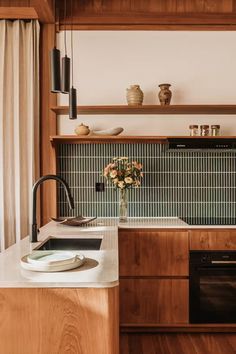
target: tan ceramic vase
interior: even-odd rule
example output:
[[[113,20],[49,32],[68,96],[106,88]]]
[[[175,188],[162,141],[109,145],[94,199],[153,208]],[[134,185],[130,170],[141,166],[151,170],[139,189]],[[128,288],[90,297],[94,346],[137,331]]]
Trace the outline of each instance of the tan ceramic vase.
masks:
[[[89,127],[85,125],[82,122],[80,125],[75,128],[75,133],[78,135],[87,135],[91,132],[90,131]]]
[[[141,90],[139,85],[130,85],[130,88],[127,89],[127,93],[126,96],[128,105],[133,105],[137,106],[138,105],[142,105],[143,101],[143,97],[144,97],[142,90]]]
[[[159,87],[160,87],[160,91],[158,95],[160,102],[161,105],[169,105],[171,100],[172,94],[172,93],[169,88],[172,85],[168,84],[160,84]]]

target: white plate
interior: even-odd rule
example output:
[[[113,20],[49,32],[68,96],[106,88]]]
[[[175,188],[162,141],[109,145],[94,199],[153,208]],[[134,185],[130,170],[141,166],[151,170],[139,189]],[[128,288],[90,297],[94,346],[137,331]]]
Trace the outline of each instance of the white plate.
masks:
[[[84,264],[85,260],[84,256],[80,254],[79,254],[73,259],[75,260],[71,262],[66,264],[46,264],[42,262],[37,261],[34,263],[30,263],[29,264],[28,259],[29,254],[21,258],[21,266],[25,269],[33,271],[44,272],[57,272],[69,270],[74,269]]]
[[[27,262],[32,264],[43,265],[57,265],[68,264],[75,261],[75,258],[78,256],[72,252],[68,251],[38,251],[36,250],[27,256]]]

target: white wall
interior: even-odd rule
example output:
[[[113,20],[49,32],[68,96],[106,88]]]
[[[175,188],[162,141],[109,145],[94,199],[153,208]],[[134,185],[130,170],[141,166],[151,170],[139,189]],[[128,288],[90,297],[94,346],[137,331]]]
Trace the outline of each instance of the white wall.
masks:
[[[172,104],[236,104],[236,32],[219,32],[151,31],[74,31],[74,85],[78,91],[78,105],[126,104],[126,88],[131,84],[140,84],[144,94],[144,104],[160,104],[157,95],[159,90],[158,84],[165,82],[172,84]],[[188,127],[190,123],[203,124],[220,124],[223,135],[236,135],[236,125],[235,116],[201,115],[118,115],[84,115],[73,121],[69,120],[67,115],[59,118],[58,134],[73,134],[76,126],[82,122],[88,125],[93,129],[102,129],[110,127],[122,126],[125,130],[123,134],[130,135],[183,135],[188,134]],[[58,105],[68,105],[68,95],[58,94]],[[62,31],[58,37],[58,45],[63,55],[63,39],[64,35]],[[67,32],[68,48],[70,41],[70,32]]]

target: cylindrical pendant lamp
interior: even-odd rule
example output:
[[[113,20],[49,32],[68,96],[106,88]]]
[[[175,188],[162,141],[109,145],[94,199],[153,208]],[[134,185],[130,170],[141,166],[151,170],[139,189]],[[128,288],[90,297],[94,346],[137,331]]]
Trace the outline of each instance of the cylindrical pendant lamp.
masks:
[[[62,93],[66,93],[68,94],[70,90],[70,58],[65,55],[66,56],[62,58],[62,76],[61,91]]]
[[[76,89],[72,86],[70,89],[69,94],[69,119],[77,119],[77,93]]]
[[[51,92],[56,93],[61,92],[61,88],[60,69],[60,50],[55,47],[51,50],[51,91]]]

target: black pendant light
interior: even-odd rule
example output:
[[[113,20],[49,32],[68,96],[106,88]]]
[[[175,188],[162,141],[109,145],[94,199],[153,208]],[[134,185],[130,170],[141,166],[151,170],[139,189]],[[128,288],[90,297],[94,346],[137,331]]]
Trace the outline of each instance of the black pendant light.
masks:
[[[61,91],[60,70],[60,50],[58,50],[55,46],[51,51],[51,92],[56,93],[62,92]]]
[[[73,86],[70,88],[69,95],[69,118],[72,119],[77,119],[77,91]]]
[[[73,86],[73,64],[74,60],[73,55],[73,35],[72,20],[71,23],[71,77],[72,85],[69,92],[69,119],[77,119],[77,91]],[[71,20],[72,18],[72,4],[72,0],[71,1]]]
[[[70,89],[70,59],[71,58],[67,57],[67,45],[66,34],[66,30],[64,30],[64,41],[65,53],[65,57],[62,58],[62,73],[61,92],[67,94],[68,94]],[[66,9],[67,3],[66,5],[66,0],[64,0],[64,21],[66,21]]]
[[[61,92],[61,87],[60,68],[60,50],[56,48],[56,23],[55,25],[54,44],[54,48],[52,49],[50,53],[51,59],[51,92],[56,93]],[[54,1],[54,10],[55,22],[56,20],[56,7],[55,0]]]

